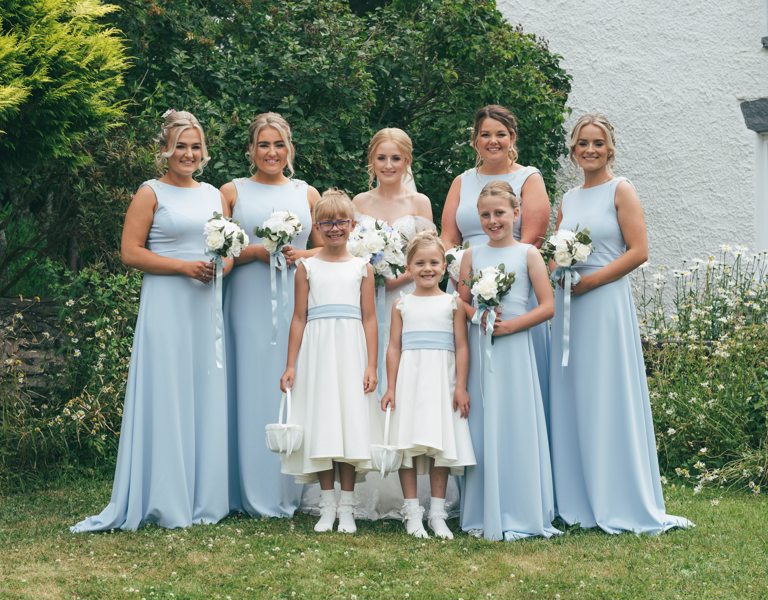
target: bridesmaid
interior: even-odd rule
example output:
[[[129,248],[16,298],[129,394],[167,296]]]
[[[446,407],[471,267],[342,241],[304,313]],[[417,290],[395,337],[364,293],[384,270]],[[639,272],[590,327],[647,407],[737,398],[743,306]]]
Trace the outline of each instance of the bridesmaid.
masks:
[[[287,351],[288,321],[293,313],[295,260],[313,255],[323,243],[312,226],[312,209],[319,196],[317,190],[303,181],[292,178],[295,153],[289,123],[278,113],[265,113],[257,116],[250,125],[248,155],[254,174],[249,178],[239,178],[225,184],[221,189],[224,200],[224,212],[237,220],[250,236],[250,244],[235,261],[236,266],[225,288],[224,305],[227,345],[228,391],[230,417],[229,436],[230,458],[230,508],[259,517],[291,517],[299,504],[303,487],[280,473],[280,460],[265,447],[264,426],[276,421],[280,395],[279,381]],[[282,306],[283,293],[281,277],[277,276],[277,343],[272,345],[273,315],[272,311],[269,254],[253,231],[278,210],[291,211],[299,217],[304,228],[293,243],[282,250],[289,267],[289,305]],[[314,250],[306,250],[310,232]]]
[[[384,221],[402,234],[406,241],[410,241],[419,231],[435,230],[430,200],[426,195],[417,192],[411,169],[413,158],[413,146],[410,137],[400,128],[385,128],[378,131],[370,140],[367,155],[367,168],[369,180],[369,190],[356,195],[353,199],[358,221],[363,222],[378,219]],[[367,481],[357,486],[358,502],[358,514],[363,518],[399,517],[402,504],[402,493],[396,478],[389,478],[382,481],[370,475]],[[379,314],[379,388],[381,395],[387,388],[385,361],[392,307],[403,293],[409,293],[416,289],[409,275],[404,274],[387,282],[383,304],[383,314]],[[383,413],[377,408],[372,413],[373,431],[383,430]],[[428,484],[425,475],[422,479],[425,495]],[[457,493],[455,485],[452,489],[454,504]],[[380,298],[377,304],[377,314],[382,304]]]
[[[546,234],[550,212],[550,205],[543,179],[538,169],[517,163],[517,120],[509,110],[500,105],[488,105],[478,110],[475,116],[472,134],[472,145],[476,153],[476,165],[455,178],[447,195],[442,215],[442,236],[447,249],[466,242],[471,246],[488,242],[487,236],[483,233],[477,211],[477,202],[481,191],[487,183],[497,180],[505,181],[510,184],[516,197],[520,200],[520,216],[514,226],[514,237],[518,241],[540,247]],[[545,413],[548,414],[548,372],[550,339],[549,325],[546,321],[531,329]],[[529,310],[536,307],[536,295],[530,294]]]
[[[211,285],[214,270],[204,252],[203,227],[214,211],[221,211],[221,196],[217,189],[193,178],[209,160],[204,133],[197,119],[186,111],[172,111],[166,113],[159,140],[161,150],[158,162],[168,164],[164,176],[145,182],[135,194],[126,214],[121,247],[122,263],[144,271],[139,310],[126,390],[116,470],[110,504],[98,515],[89,517],[71,528],[73,532],[119,529],[134,530],[147,522],[170,528],[217,522],[229,513],[226,437],[227,433],[226,372],[215,364],[215,327],[211,317]]]
[[[558,229],[589,228],[594,249],[585,262],[574,266],[582,278],[574,287],[570,313],[570,355],[568,367],[561,367],[563,347],[563,289],[556,289],[556,312],[552,327],[551,398],[551,443],[556,502],[560,516],[568,524],[580,523],[581,527],[599,527],[609,533],[631,532],[656,534],[673,527],[690,527],[691,521],[665,513],[642,351],[628,274],[648,259],[648,243],[642,208],[632,183],[610,172],[616,154],[613,128],[604,115],[591,114],[579,118],[571,134],[570,159],[583,170],[584,183],[564,195],[557,217]]]

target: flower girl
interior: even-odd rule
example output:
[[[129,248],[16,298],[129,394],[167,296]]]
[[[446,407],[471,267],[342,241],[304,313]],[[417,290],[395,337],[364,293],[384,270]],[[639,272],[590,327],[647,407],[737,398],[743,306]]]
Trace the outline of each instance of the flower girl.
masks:
[[[514,224],[519,215],[519,202],[508,182],[494,181],[483,188],[478,199],[478,210],[483,230],[489,239],[487,244],[470,247],[462,256],[459,286],[461,298],[468,304],[475,295],[475,305],[466,309],[474,323],[470,329],[470,357],[469,391],[474,401],[469,423],[477,461],[477,466],[467,468],[462,496],[461,525],[463,530],[490,540],[514,540],[531,536],[551,536],[560,532],[551,525],[554,515],[554,500],[547,431],[530,328],[551,318],[553,311],[553,296],[544,262],[537,249],[531,245],[517,242],[514,237]],[[486,275],[495,272],[495,281],[514,281],[505,294],[501,285],[490,285]],[[539,305],[528,311],[528,299],[532,286]],[[479,283],[470,287],[468,282],[480,279]]]
[[[435,231],[424,231],[414,237],[407,248],[407,273],[415,282],[415,291],[405,295],[393,306],[387,360],[387,374],[388,388],[381,401],[382,410],[394,409],[392,444],[403,451],[403,463],[399,476],[405,501],[402,511],[408,533],[419,538],[429,537],[422,523],[423,509],[418,502],[416,471],[429,471],[431,494],[428,522],[435,535],[441,538],[452,539],[453,535],[446,524],[445,498],[449,471],[462,476],[465,466],[476,464],[467,422],[470,404],[467,388],[468,354],[466,315],[463,303],[455,294],[445,294],[438,286],[446,270],[445,250]]]
[[[377,383],[377,332],[373,270],[365,259],[352,256],[347,250],[347,241],[354,222],[354,206],[343,192],[329,189],[316,204],[314,222],[322,236],[324,246],[315,256],[299,259],[295,280],[295,306],[289,334],[287,365],[280,382],[282,390],[292,389],[293,406],[290,419],[304,428],[304,439],[300,450],[283,458],[282,472],[296,477],[299,482],[319,481],[321,489],[320,518],[315,527],[317,532],[331,531],[338,515],[338,531],[348,533],[356,532],[354,517],[354,490],[356,471],[370,469],[369,409]],[[338,507],[335,497],[334,484],[336,469],[340,480],[341,491]]]

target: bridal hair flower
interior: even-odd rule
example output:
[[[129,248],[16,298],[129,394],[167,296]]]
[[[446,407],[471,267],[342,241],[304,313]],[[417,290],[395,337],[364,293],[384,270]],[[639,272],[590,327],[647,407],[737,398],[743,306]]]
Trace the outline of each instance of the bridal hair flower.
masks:
[[[169,116],[177,112],[176,109],[172,108],[170,108],[164,112],[161,117],[162,119],[166,119]]]

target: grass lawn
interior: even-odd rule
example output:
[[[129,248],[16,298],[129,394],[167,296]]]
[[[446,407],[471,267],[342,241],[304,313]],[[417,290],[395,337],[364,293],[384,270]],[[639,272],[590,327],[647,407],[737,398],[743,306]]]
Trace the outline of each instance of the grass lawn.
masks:
[[[592,530],[572,530],[558,539],[496,544],[461,535],[451,542],[413,539],[405,534],[400,522],[358,522],[358,535],[314,534],[312,518],[302,515],[292,520],[256,520],[233,515],[220,524],[173,531],[150,526],[136,533],[70,534],[66,526],[102,509],[109,497],[111,481],[81,479],[44,490],[0,497],[0,597],[4,599],[246,599],[487,599],[539,598],[558,599],[768,599],[768,498],[734,493],[693,495],[690,489],[666,487],[668,512],[689,517],[698,524],[694,530],[671,532],[657,537],[611,536]]]

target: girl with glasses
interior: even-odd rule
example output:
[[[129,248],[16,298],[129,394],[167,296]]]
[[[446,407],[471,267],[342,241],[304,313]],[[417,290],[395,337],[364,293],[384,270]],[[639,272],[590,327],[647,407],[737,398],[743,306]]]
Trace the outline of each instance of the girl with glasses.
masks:
[[[370,410],[375,401],[377,349],[377,326],[374,301],[374,280],[372,268],[365,259],[352,256],[347,249],[347,243],[353,224],[354,207],[348,197],[340,191],[330,189],[315,206],[315,226],[322,238],[323,247],[315,256],[299,259],[295,282],[295,305],[289,336],[286,368],[280,380],[282,390],[292,389],[291,421],[304,427],[302,448],[283,459],[282,471],[295,477],[298,482],[320,482],[320,518],[315,527],[317,532],[331,531],[338,516],[338,531],[348,533],[356,532],[354,487],[357,474],[370,469]],[[340,481],[341,494],[337,504],[334,488],[336,476]]]

